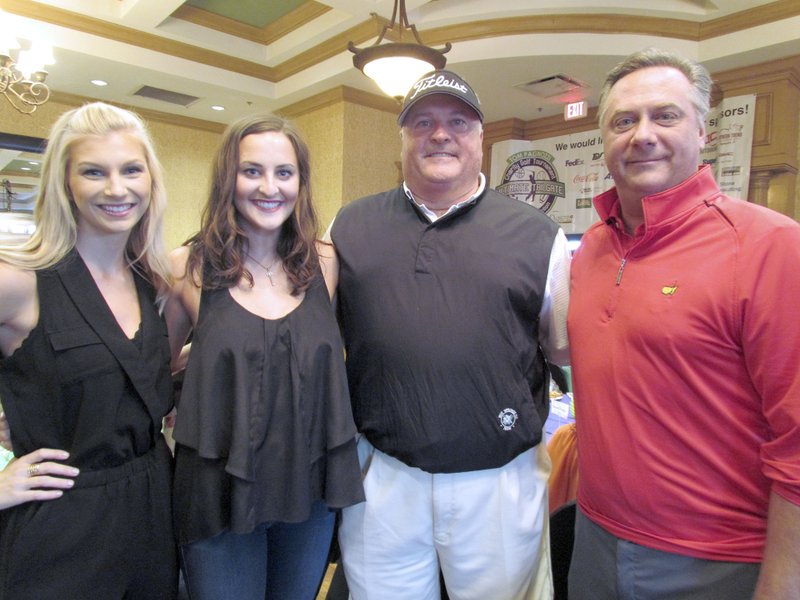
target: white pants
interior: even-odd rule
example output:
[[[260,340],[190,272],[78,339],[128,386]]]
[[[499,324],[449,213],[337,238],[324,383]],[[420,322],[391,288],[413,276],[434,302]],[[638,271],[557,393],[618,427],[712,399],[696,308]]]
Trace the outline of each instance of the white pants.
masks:
[[[409,466],[375,449],[366,439],[359,440],[359,455],[363,473],[366,502],[343,510],[339,538],[346,576],[352,600],[440,600],[439,568],[443,574],[451,600],[548,600],[552,598],[548,528],[547,490],[550,462],[544,442],[523,453],[501,468],[450,474],[431,474]]]

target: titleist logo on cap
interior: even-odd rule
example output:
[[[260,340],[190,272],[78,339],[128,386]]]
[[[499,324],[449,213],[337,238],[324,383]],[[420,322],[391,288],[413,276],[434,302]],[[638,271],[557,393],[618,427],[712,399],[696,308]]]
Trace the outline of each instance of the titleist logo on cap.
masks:
[[[413,86],[413,92],[407,97],[407,102],[413,99],[422,91],[435,87],[441,87],[453,89],[465,94],[469,93],[469,89],[464,85],[453,79],[449,79],[443,75],[438,75],[417,81]]]
[[[483,115],[480,109],[480,103],[478,97],[468,83],[457,74],[446,70],[439,70],[425,74],[411,86],[404,100],[402,110],[398,117],[398,124],[402,126],[405,119],[409,112],[416,103],[429,96],[439,94],[449,95],[461,101],[475,111],[480,121],[483,122]]]

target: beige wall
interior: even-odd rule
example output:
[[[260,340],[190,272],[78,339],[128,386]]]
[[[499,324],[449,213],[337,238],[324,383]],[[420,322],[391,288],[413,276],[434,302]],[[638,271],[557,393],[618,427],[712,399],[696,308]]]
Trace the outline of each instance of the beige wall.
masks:
[[[186,127],[177,126],[151,120],[149,124],[154,143],[165,174],[165,183],[168,194],[168,207],[165,224],[165,233],[168,248],[176,247],[198,230],[200,223],[200,214],[207,198],[210,176],[211,161],[220,139],[220,134]]]
[[[341,206],[342,171],[343,151],[344,146],[343,103],[329,105],[291,119],[301,131],[309,147],[312,176],[311,180],[312,192],[312,199],[318,218],[320,228],[323,232]]]
[[[396,123],[396,114],[356,104],[348,103],[345,110],[345,153],[343,157],[344,177],[342,191],[342,205],[366,195],[377,193],[397,186],[401,182],[399,129]]]
[[[295,123],[305,136],[310,150],[312,166],[312,188],[321,228],[323,232],[341,207],[354,199],[398,186],[400,144],[396,118],[400,108],[394,100],[347,88],[338,88],[285,109],[280,112]]]
[[[38,108],[36,112],[30,115],[21,114],[11,107],[4,98],[0,98],[0,131],[17,135],[23,135],[42,138],[47,138],[52,125],[62,112],[74,107],[74,105],[52,100]]]

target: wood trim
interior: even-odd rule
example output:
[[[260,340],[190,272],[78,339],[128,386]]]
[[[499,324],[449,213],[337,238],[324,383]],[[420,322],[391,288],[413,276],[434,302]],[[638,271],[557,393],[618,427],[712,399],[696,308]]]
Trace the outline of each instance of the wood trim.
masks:
[[[86,103],[102,101],[136,113],[146,121],[156,121],[187,128],[218,133],[222,133],[227,125],[221,123],[194,118],[172,113],[168,113],[129,105],[121,103],[108,101],[79,95],[61,92],[52,92],[51,100],[70,106],[78,107]]]
[[[347,102],[399,115],[399,107],[395,100],[382,95],[378,95],[346,86],[339,86],[277,110],[277,113],[287,118],[292,119],[343,102]]]
[[[162,37],[51,6],[43,7],[39,3],[28,0],[3,0],[3,9],[17,15],[113,40],[214,67],[231,71],[268,81],[275,82],[275,70],[271,67]]]
[[[234,36],[257,43],[263,43],[264,31],[260,28],[223,16],[187,4],[183,4],[171,14],[171,17],[192,23],[196,25]]]
[[[526,124],[524,120],[517,118],[511,118],[486,124],[484,125],[484,142],[494,143],[496,141],[511,139],[519,139],[525,135],[525,130]]]
[[[700,24],[700,41],[729,34],[777,21],[800,15],[800,4],[795,0],[779,0],[774,2],[754,8],[741,11],[728,16],[715,19]]]
[[[729,17],[720,18],[706,24],[708,29],[704,32],[702,23],[684,20],[613,14],[587,15],[547,15],[475,21],[421,31],[420,36],[425,44],[436,45],[511,35],[546,33],[624,33],[698,41],[750,28],[754,25],[753,18],[739,19],[738,13]],[[379,35],[381,28],[388,23],[387,19],[374,15],[373,17],[275,66],[273,78],[265,77],[269,81],[280,81],[341,53],[351,40],[357,46]],[[784,19],[800,14],[800,5],[794,0],[780,0],[754,10],[759,15],[756,24],[763,24]],[[392,40],[392,32],[388,31],[386,38]]]
[[[275,67],[276,80],[280,81],[335,56],[340,54],[348,48],[348,42],[352,41],[355,45],[359,45],[378,36],[382,25],[382,19],[376,16],[328,39],[308,50],[288,59]]]
[[[533,15],[525,17],[506,18],[468,22],[426,30],[419,33],[425,43],[433,45],[512,35],[559,33],[625,33],[693,40],[699,39],[699,24],[691,21],[627,15],[602,14],[592,15],[569,14],[567,15]]]
[[[585,15],[581,14],[543,15],[475,21],[421,31],[420,36],[426,44],[436,45],[511,35],[546,33],[627,33],[698,41],[747,29],[751,27],[800,15],[800,4],[795,0],[778,0],[760,7],[703,23],[677,19],[662,19],[644,16],[601,14]],[[50,6],[45,7],[31,0],[3,0],[3,9],[12,13],[90,34],[272,82],[278,82],[341,53],[350,41],[361,44],[377,36],[386,19],[375,16],[273,67],[154,35]],[[323,6],[311,0],[295,12],[304,11],[297,17],[296,26],[304,19],[314,19],[313,11]],[[181,7],[173,15],[198,14],[196,9]],[[236,31],[249,28],[247,36],[259,29],[239,24]],[[217,23],[224,18],[214,16]],[[225,33],[237,34],[231,29]],[[207,23],[203,25],[218,29]]]
[[[545,118],[527,121],[525,129],[525,139],[532,140],[542,139],[560,135],[564,135],[578,133],[598,128],[597,117],[597,107],[591,107],[586,117],[582,119],[574,121],[566,122],[561,114]]]
[[[343,101],[342,87],[338,87],[325,91],[283,108],[276,110],[275,112],[287,118],[294,119],[300,116],[332,106]]]
[[[348,102],[362,106],[390,113],[396,116],[399,115],[402,104],[395,99],[382,94],[375,94],[359,89],[346,86],[342,86],[343,94],[343,99]]]
[[[432,45],[511,35],[546,33],[623,33],[701,41],[800,15],[800,4],[795,0],[779,0],[762,6],[705,22],[700,22],[678,19],[665,19],[645,16],[612,14],[575,14],[535,15],[468,22],[426,30],[420,34],[424,42]]]
[[[756,104],[754,118],[754,122],[758,124],[753,133],[752,149],[758,146],[769,147],[773,142],[773,122],[774,108],[776,101],[774,91],[768,91],[756,93]]]
[[[135,112],[148,121],[156,121],[171,125],[175,125],[192,129],[206,131],[214,133],[222,134],[226,128],[226,124],[189,117],[172,113],[168,113],[137,107],[123,105],[123,107]]]
[[[762,81],[772,81],[777,78],[789,81],[800,89],[800,54],[780,59],[712,74],[714,82],[723,88],[744,82],[751,84]]]
[[[333,9],[331,7],[312,0],[310,0],[291,12],[265,27],[263,31],[263,43],[269,44],[319,17]]]
[[[179,7],[171,16],[198,25],[261,44],[270,44],[331,10],[331,7],[310,0],[276,21],[262,28],[257,27],[186,4]]]
[[[713,78],[726,95],[735,95],[749,93],[756,94],[755,128],[753,134],[753,150],[751,160],[751,170],[766,169],[782,172],[795,173],[798,167],[798,130],[800,126],[800,55],[788,58],[713,74]]]

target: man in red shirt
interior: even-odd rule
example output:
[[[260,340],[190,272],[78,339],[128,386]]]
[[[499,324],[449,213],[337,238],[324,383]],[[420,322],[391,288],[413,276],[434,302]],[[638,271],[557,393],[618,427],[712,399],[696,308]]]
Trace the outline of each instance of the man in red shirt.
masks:
[[[568,327],[575,393],[580,402],[578,515],[575,548],[569,582],[571,600],[635,599],[800,599],[800,321],[791,302],[800,292],[800,225],[786,216],[721,194],[709,166],[697,167],[705,138],[704,120],[709,108],[711,78],[702,65],[650,48],[630,56],[608,74],[598,111],[606,162],[616,186],[594,200],[602,220],[587,231],[573,261]]]

